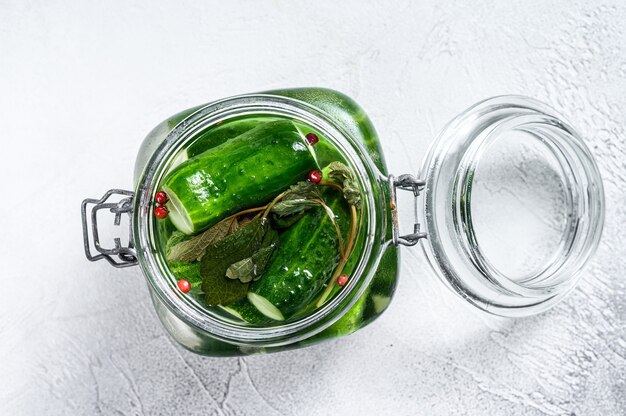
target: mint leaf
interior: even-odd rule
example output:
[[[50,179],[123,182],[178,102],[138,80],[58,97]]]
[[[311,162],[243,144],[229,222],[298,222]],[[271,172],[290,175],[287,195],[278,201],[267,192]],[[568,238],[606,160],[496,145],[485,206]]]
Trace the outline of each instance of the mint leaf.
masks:
[[[230,265],[252,256],[262,245],[265,236],[269,228],[268,221],[262,220],[253,220],[233,233],[209,245],[204,255],[201,259],[200,271],[203,281],[201,290],[205,293],[207,305],[213,305],[226,304],[241,299],[246,295],[249,285],[238,280],[231,280],[226,277],[226,273]]]
[[[315,183],[308,181],[301,181],[291,186],[282,199],[284,200],[313,199],[321,199],[321,195],[317,186]]]
[[[272,213],[280,217],[286,216],[298,213],[309,209],[318,205],[318,202],[313,200],[303,199],[292,199],[279,202],[272,207],[271,212]]]
[[[268,247],[273,244],[277,242],[278,238],[278,232],[271,228],[272,227],[267,227],[267,230],[261,242],[261,248]]]
[[[233,264],[227,269],[226,276],[231,279],[237,279],[243,283],[247,283],[258,280],[262,275],[275,248],[275,246],[271,246],[262,248],[251,257],[249,257]]]
[[[344,197],[349,204],[359,208],[361,201],[361,193],[352,171],[350,168],[341,162],[336,161],[330,163],[325,170],[328,177],[341,184],[343,188]]]
[[[302,181],[296,184],[291,186],[280,202],[276,203],[271,209],[271,213],[275,215],[275,218],[288,216],[300,213],[318,205],[319,201],[323,199],[316,184],[312,182]]]
[[[177,230],[172,232],[166,243],[166,248],[165,250],[167,258],[170,255],[172,248],[183,241],[187,239],[187,235]]]
[[[269,229],[262,242],[261,248],[250,257],[244,259],[230,265],[226,272],[226,276],[231,279],[237,279],[243,283],[247,283],[258,280],[264,272],[272,254],[277,245],[278,236],[276,231]]]
[[[207,247],[212,244],[230,234],[235,232],[238,228],[237,218],[233,217],[224,219],[202,233],[187,240],[179,242],[172,247],[166,255],[167,261],[184,261],[189,262],[199,260],[204,254]]]

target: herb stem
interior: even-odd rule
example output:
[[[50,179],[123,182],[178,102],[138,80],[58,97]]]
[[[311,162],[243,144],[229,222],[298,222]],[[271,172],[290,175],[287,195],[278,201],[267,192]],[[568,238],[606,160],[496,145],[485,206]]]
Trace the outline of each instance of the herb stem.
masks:
[[[347,241],[347,248],[345,252],[345,255],[341,256],[340,261],[329,283],[316,304],[316,307],[320,307],[324,304],[331,293],[334,287],[338,277],[341,274],[354,247],[356,231],[357,217],[357,210],[354,205],[350,205],[351,215],[351,223]]]
[[[322,186],[328,186],[333,188],[341,192],[343,192],[343,187],[339,184],[335,182],[331,181],[322,181],[317,185]]]
[[[323,200],[319,199],[313,200],[323,207],[335,228],[338,237],[338,241],[340,250],[340,255],[342,258],[345,257],[345,248],[340,228],[335,219],[333,211],[329,208]]]
[[[229,219],[239,217],[239,216],[251,213],[265,210],[267,207],[267,205],[264,206],[251,208],[237,212],[234,214],[226,218]]]
[[[263,212],[262,219],[266,219],[269,214],[271,210],[274,206],[277,203],[286,195],[288,191],[284,191],[276,197],[267,205],[265,211]]]
[[[258,213],[260,214],[263,210],[262,218],[266,218],[269,214],[271,210],[280,200],[284,198],[289,191],[284,191],[273,199],[269,204],[262,206],[251,208],[237,212],[228,217],[228,219],[251,213]],[[344,189],[339,184],[329,181],[323,181],[318,184],[321,186],[329,186],[341,191]],[[253,218],[257,219],[259,216],[258,214]],[[322,200],[322,205],[327,209],[325,205]],[[318,199],[315,201],[319,203]]]

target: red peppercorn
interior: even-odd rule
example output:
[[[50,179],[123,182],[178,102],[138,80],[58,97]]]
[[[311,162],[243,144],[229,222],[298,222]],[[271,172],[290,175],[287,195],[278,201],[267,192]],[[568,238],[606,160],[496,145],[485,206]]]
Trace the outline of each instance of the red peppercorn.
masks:
[[[169,200],[169,198],[165,192],[161,191],[156,194],[155,199],[156,202],[161,205],[165,205]]]
[[[314,183],[318,183],[322,180],[322,176],[323,176],[322,172],[318,170],[313,170],[307,175],[308,180]]]
[[[169,212],[166,207],[162,206],[157,206],[154,210],[154,215],[159,219],[163,219],[167,217]]]
[[[344,274],[342,274],[338,277],[337,281],[337,284],[341,287],[345,286],[348,280],[348,275]]]
[[[191,289],[191,285],[188,280],[182,279],[177,282],[177,285],[180,291],[184,293],[188,293]]]
[[[305,135],[307,142],[311,145],[315,145],[319,140],[319,139],[316,134],[312,133],[309,133]]]

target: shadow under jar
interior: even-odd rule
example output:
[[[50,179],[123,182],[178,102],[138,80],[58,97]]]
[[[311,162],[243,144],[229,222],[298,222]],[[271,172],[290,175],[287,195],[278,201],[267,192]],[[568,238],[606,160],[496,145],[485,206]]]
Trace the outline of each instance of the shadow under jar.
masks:
[[[575,286],[582,268],[598,246],[604,219],[604,197],[600,175],[592,156],[579,135],[548,106],[523,96],[500,96],[478,103],[450,122],[431,146],[419,175],[391,175],[387,172],[379,140],[369,118],[355,102],[340,93],[326,89],[310,88],[264,92],[224,99],[178,113],[157,126],[144,140],[135,163],[135,191],[109,190],[102,199],[86,199],[82,205],[85,251],[90,260],[105,259],[118,268],[139,264],[145,276],[159,318],[172,337],[183,346],[199,354],[222,356],[275,351],[307,345],[325,339],[349,334],[372,322],[385,310],[393,296],[399,272],[399,245],[412,246],[420,243],[437,276],[458,295],[484,311],[502,316],[517,317],[542,312],[560,300]],[[213,126],[249,116],[288,119],[309,127],[330,143],[353,172],[362,197],[357,226],[357,247],[350,257],[350,279],[321,306],[286,320],[260,324],[249,324],[217,308],[209,308],[177,289],[177,278],[172,274],[165,258],[159,223],[153,213],[154,201],[161,182],[186,149]],[[112,248],[102,247],[97,219],[104,212],[112,212],[118,226],[123,216],[130,216],[130,235],[124,239],[115,237]],[[400,234],[399,218],[415,213],[409,233]],[[404,207],[400,193],[415,202]]]

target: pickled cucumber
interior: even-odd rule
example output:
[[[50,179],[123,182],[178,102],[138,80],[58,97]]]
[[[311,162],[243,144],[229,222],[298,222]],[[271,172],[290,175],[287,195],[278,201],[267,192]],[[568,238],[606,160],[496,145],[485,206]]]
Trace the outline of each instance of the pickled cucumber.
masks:
[[[273,319],[287,318],[312,301],[321,291],[338,264],[340,255],[337,233],[330,218],[322,207],[312,209],[301,219],[281,234],[279,246],[272,257],[263,277],[249,287],[248,299],[260,312]],[[322,193],[328,207],[332,210],[344,238],[350,225],[350,213],[342,194],[332,189],[325,189]],[[269,306],[268,302],[278,311],[280,315]]]
[[[194,234],[213,225],[223,218],[238,211],[255,206],[261,205],[289,187],[294,182],[305,178],[308,172],[318,167],[311,147],[294,124],[288,120],[279,120],[262,124],[218,146],[210,149],[182,163],[169,173],[163,182],[163,189],[170,199],[166,206],[169,211],[169,217],[176,228],[186,234]]]

